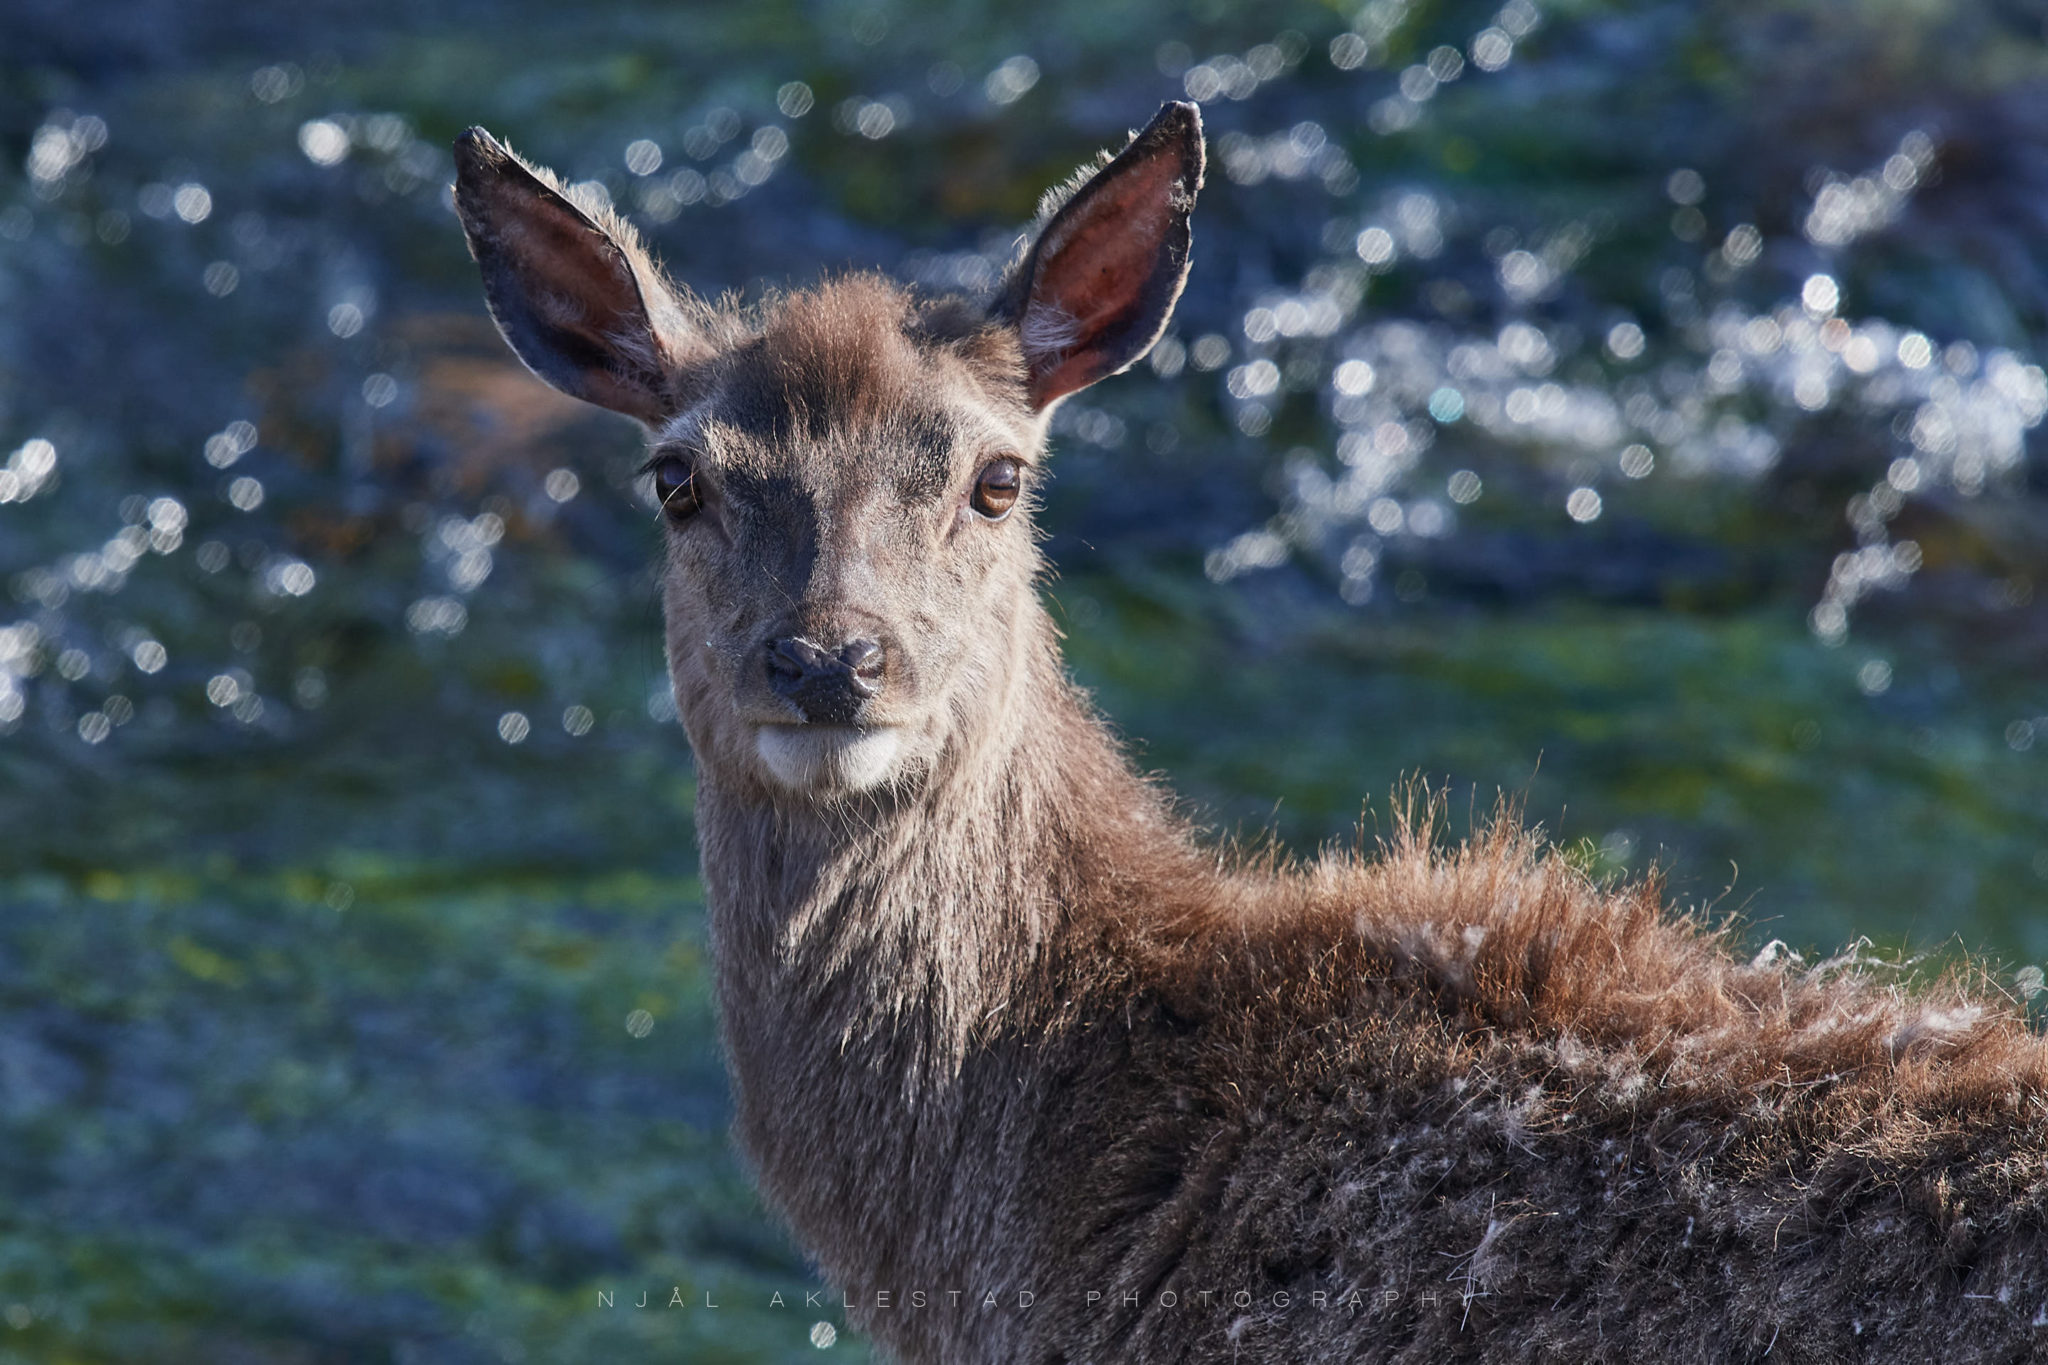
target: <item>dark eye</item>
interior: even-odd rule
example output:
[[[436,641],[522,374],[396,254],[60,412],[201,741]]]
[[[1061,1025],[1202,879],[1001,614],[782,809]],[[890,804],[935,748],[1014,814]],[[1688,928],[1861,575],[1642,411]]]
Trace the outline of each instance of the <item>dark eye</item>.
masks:
[[[1003,519],[1016,504],[1021,489],[1020,466],[1016,460],[1002,457],[986,465],[978,476],[972,498],[972,505],[979,514],[992,521]]]
[[[651,465],[654,494],[665,515],[677,522],[685,520],[698,510],[701,504],[690,465],[680,458],[672,455],[659,458]]]

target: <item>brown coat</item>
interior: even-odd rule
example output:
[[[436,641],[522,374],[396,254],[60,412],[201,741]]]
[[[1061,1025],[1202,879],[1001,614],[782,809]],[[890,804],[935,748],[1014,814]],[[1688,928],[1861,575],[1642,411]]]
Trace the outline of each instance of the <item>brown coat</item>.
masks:
[[[1656,886],[1597,887],[1504,822],[1469,846],[1438,847],[1427,804],[1373,857],[1333,850],[1300,867],[1210,848],[1133,769],[1062,668],[1030,522],[1051,405],[1142,355],[1164,325],[1185,271],[1202,142],[1192,108],[1172,105],[1120,155],[1050,200],[1040,233],[992,305],[920,300],[871,276],[831,282],[744,316],[703,308],[670,287],[627,229],[475,132],[458,145],[458,200],[500,324],[527,362],[558,386],[639,417],[653,432],[652,484],[670,519],[666,595],[671,672],[700,771],[698,820],[741,1143],[766,1194],[878,1342],[912,1362],[2022,1360],[2048,1355],[2048,1059],[2007,1004],[1959,981],[1909,995],[1861,962],[1735,961],[1718,935],[1663,909]]]

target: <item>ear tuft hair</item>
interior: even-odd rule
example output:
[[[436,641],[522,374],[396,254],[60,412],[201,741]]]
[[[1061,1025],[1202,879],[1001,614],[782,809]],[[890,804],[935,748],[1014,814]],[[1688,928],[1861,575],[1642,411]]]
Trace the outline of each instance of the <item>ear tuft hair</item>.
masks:
[[[1036,216],[1028,235],[1028,241],[1033,242],[1043,234],[1044,229],[1067,203],[1115,160],[1117,153],[1103,150],[1077,168],[1065,181],[1044,191],[1036,206]],[[1128,134],[1126,146],[1138,136],[1135,131]]]

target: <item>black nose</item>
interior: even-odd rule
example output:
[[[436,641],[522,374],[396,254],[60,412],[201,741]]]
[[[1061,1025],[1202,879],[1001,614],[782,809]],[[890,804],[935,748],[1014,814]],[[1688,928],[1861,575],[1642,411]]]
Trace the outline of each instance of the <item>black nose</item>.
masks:
[[[773,640],[767,647],[767,671],[773,691],[792,702],[808,722],[827,724],[851,724],[863,704],[881,690],[884,672],[884,651],[878,642],[867,639],[853,640],[832,652],[800,636]]]

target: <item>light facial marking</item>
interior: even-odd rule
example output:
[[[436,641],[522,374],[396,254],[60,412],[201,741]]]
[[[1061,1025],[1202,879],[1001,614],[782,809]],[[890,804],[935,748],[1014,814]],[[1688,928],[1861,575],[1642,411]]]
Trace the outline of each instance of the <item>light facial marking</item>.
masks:
[[[806,792],[859,792],[878,786],[891,775],[901,749],[901,736],[895,727],[864,728],[813,724],[763,724],[757,730],[755,749],[773,777],[785,787]]]

